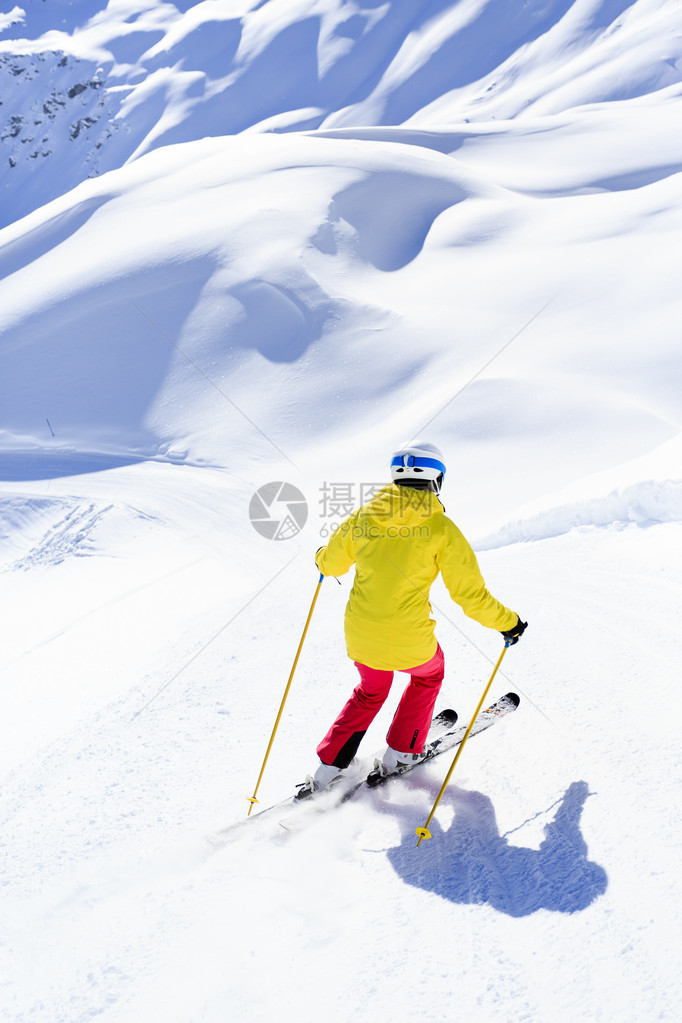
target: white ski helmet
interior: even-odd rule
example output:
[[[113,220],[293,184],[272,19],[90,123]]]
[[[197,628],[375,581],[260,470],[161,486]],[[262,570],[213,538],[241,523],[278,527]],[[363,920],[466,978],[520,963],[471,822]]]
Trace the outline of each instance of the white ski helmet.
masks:
[[[390,463],[391,477],[392,481],[399,484],[417,485],[421,484],[423,489],[429,489],[439,494],[446,470],[442,454],[436,446],[425,442],[417,441],[412,444],[402,447],[395,452]]]

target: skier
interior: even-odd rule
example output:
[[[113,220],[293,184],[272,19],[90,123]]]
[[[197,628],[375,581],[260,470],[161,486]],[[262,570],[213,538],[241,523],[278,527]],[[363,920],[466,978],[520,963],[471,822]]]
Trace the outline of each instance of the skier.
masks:
[[[440,572],[453,600],[474,620],[498,631],[514,645],[527,626],[518,615],[495,599],[486,587],[473,551],[438,499],[446,469],[441,451],[431,443],[417,442],[396,451],[390,465],[392,483],[380,489],[370,501],[351,514],[334,532],[328,544],[317,551],[315,561],[322,576],[341,576],[355,563],[355,577],[345,613],[346,648],[361,677],[358,685],[316,750],[321,763],[299,790],[300,799],[333,783],[350,765],[366,731],[387,698],[396,669],[411,675],[387,735],[388,748],[379,767],[383,774],[391,774],[399,764],[421,760],[435,704],[444,676],[444,656],[434,632],[435,626],[428,598],[430,588]]]

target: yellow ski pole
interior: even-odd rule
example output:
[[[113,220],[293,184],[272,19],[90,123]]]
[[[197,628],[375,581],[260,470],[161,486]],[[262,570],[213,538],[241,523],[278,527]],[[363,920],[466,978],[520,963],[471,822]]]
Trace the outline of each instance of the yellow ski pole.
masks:
[[[305,624],[302,635],[294,660],[267,749],[261,770],[252,796],[247,798],[250,804],[247,816],[251,814],[254,804],[258,802],[257,794],[273,744],[296,668],[317,599],[324,577],[321,573]]]
[[[424,826],[416,829],[418,838],[417,847],[424,840],[432,837],[429,827],[439,803],[451,778],[452,774],[486,698],[509,644],[506,642],[493,670],[489,680],[483,692],[477,707],[471,719],[461,742]]]

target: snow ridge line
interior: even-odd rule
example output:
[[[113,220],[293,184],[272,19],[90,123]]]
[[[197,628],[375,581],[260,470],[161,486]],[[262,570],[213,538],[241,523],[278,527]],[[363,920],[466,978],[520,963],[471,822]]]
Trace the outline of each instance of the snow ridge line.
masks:
[[[611,492],[603,496],[569,502],[551,509],[544,510],[525,518],[512,521],[476,543],[475,548],[480,551],[489,550],[515,543],[546,539],[563,535],[578,527],[590,526],[601,527],[632,524],[646,526],[668,522],[682,521],[682,480],[671,479],[659,481],[651,480],[643,481]]]

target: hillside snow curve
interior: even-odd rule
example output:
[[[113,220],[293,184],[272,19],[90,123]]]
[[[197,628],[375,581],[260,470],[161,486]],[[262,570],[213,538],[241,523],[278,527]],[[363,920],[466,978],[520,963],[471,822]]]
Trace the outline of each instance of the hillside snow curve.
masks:
[[[556,115],[579,106],[640,97],[680,84],[682,77],[682,14],[675,0],[532,0],[520,5],[510,0],[435,0],[417,5],[411,0],[351,0],[213,0],[199,4],[128,0],[108,3],[28,0],[0,21],[2,198],[1,223],[7,224],[76,185],[82,178],[103,173],[162,145],[246,132],[283,132],[356,126],[408,124],[415,127]]]

